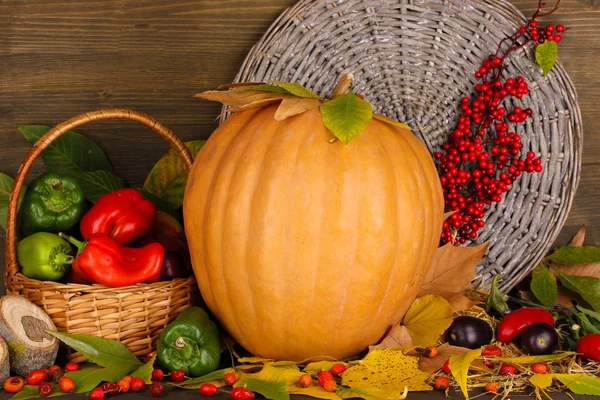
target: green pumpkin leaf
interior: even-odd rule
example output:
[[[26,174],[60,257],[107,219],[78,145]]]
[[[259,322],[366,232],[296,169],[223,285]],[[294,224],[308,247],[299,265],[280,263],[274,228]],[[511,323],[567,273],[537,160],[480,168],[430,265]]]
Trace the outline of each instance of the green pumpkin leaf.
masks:
[[[131,352],[126,346],[118,341],[103,339],[98,337],[81,334],[70,334],[49,330],[45,331],[56,337],[64,343],[80,353],[94,363],[103,367],[112,368],[119,367],[130,368],[129,372],[138,368],[142,363]]]
[[[497,286],[497,282],[501,274],[498,274],[493,277],[490,293],[485,303],[485,309],[487,313],[492,309],[494,309],[501,313],[508,312],[509,308],[504,296],[500,291]]]
[[[320,107],[323,123],[333,134],[345,144],[348,144],[354,138],[364,131],[366,127],[371,120],[373,115],[371,105],[350,91],[345,94],[324,103]]]
[[[72,172],[72,174],[79,182],[85,198],[94,204],[102,195],[125,187],[124,180],[110,171],[106,170],[96,170],[98,171],[81,172],[76,174]]]
[[[82,135],[75,132],[69,131],[50,144],[41,154],[42,159],[46,168],[51,171],[76,176],[83,171],[91,171],[102,170],[113,171],[112,167],[104,151],[90,139]],[[20,132],[28,142],[34,143],[41,137],[51,129],[46,126],[34,125],[19,127]]]
[[[0,227],[6,231],[8,208],[8,203],[14,180],[6,174],[0,173]],[[26,185],[24,185],[21,190],[19,197],[18,207],[20,205],[26,191]]]
[[[105,368],[97,367],[96,366],[82,369],[78,371],[68,372],[64,375],[74,380],[76,388],[75,393],[83,393],[91,391],[103,381],[117,382],[133,370],[131,365],[121,365],[119,366],[113,366]]]
[[[286,370],[282,368],[273,367],[268,364],[266,364],[261,371],[252,374],[240,373],[240,377],[233,387],[244,387],[251,391],[258,393],[268,399],[275,400],[289,400],[290,396],[288,390],[287,391],[288,382],[285,375]],[[294,372],[299,376],[295,377],[296,381],[301,374],[295,367]]]
[[[469,399],[467,385],[467,380],[469,368],[471,364],[477,357],[481,356],[482,349],[476,349],[474,350],[470,350],[462,354],[450,357],[449,362],[449,367],[453,376],[459,385],[466,399]]]
[[[544,76],[548,74],[555,64],[557,60],[558,52],[558,44],[554,41],[546,41],[543,43],[537,45],[536,50],[536,62],[542,69]]]
[[[365,388],[352,388],[340,386],[335,393],[338,396],[343,399],[360,398],[367,400],[395,400],[407,398],[406,397],[408,389],[406,386],[403,394],[396,390],[384,390],[377,388],[373,387]]]
[[[560,264],[570,265],[585,264],[600,262],[600,247],[590,246],[581,246],[577,247],[571,246],[565,246],[559,248],[552,254],[545,258],[548,260]]]
[[[597,377],[589,375],[576,373],[572,373],[568,374],[552,374],[553,378],[557,379],[571,391],[578,395],[589,395],[600,396],[600,379]]]
[[[199,377],[194,378],[186,380],[180,383],[176,383],[172,385],[187,389],[198,389],[201,385],[203,383],[218,380],[222,380],[227,372],[232,372],[232,368],[227,368],[225,369],[217,370]]]
[[[299,97],[309,98],[316,99],[321,99],[321,97],[306,88],[300,84],[275,80],[270,80],[269,82],[277,85],[281,87],[287,91],[287,92]]]
[[[540,264],[532,271],[532,280],[530,286],[531,290],[537,299],[544,305],[551,305],[555,303],[557,299],[558,289],[556,279],[547,266]]]
[[[593,277],[585,277],[565,274],[560,271],[557,271],[562,284],[569,290],[579,293],[592,307],[596,311],[600,311],[600,279]]]
[[[150,384],[152,381],[152,373],[154,369],[154,365],[156,358],[156,353],[150,360],[135,370],[131,375],[133,377],[138,377],[142,379],[145,383]]]
[[[174,149],[170,149],[168,153],[159,160],[152,169],[145,181],[143,187],[145,191],[162,199],[175,209],[181,207],[183,203],[183,197],[187,180],[188,172],[183,162],[178,154]],[[205,142],[204,140],[186,142],[185,144],[191,152],[194,158]]]

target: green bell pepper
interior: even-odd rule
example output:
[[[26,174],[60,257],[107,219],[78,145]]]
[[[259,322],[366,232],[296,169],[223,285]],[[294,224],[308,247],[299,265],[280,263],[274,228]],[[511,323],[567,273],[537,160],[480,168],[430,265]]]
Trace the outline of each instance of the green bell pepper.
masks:
[[[21,218],[21,230],[22,238],[36,232],[66,232],[76,225],[84,213],[85,199],[79,183],[73,177],[61,176],[51,171],[40,176],[29,185],[20,208]]]
[[[217,369],[220,361],[220,339],[216,324],[210,320],[206,312],[201,308],[193,306],[186,309],[172,322],[164,329],[159,338],[157,349],[157,360],[162,367],[168,371],[183,370],[186,376],[199,377]]]
[[[18,262],[21,267],[21,273],[27,277],[33,279],[48,281],[58,281],[65,275],[73,261],[72,249],[68,242],[57,235],[52,233],[42,232],[38,232],[27,237],[19,242],[17,248],[17,254]]]

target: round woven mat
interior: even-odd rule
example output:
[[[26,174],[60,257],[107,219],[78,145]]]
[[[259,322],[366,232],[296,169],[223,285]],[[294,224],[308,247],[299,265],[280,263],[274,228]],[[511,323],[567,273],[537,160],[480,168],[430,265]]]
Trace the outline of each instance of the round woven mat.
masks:
[[[346,0],[342,2],[303,0],[281,14],[250,52],[235,81],[266,81],[270,79],[298,82],[323,95],[329,94],[342,73],[351,72],[355,75],[353,90],[366,96],[376,112],[409,124],[432,152],[439,149],[457,123],[459,98],[471,95],[476,81],[473,74],[484,58],[495,51],[501,38],[514,32],[526,19],[511,3],[500,0]],[[489,250],[477,268],[476,286],[483,280],[487,288],[494,274],[502,273],[501,289],[507,291],[533,269],[550,248],[566,219],[579,180],[582,142],[581,118],[574,86],[560,63],[545,77],[535,62],[534,47],[529,46],[512,54],[508,61],[507,76],[525,76],[531,92],[520,100],[504,102],[507,107],[518,106],[533,109],[533,118],[515,128],[522,137],[524,155],[530,149],[541,155],[545,170],[540,174],[524,174],[513,185],[502,202],[487,211],[487,222],[476,242],[492,241]]]

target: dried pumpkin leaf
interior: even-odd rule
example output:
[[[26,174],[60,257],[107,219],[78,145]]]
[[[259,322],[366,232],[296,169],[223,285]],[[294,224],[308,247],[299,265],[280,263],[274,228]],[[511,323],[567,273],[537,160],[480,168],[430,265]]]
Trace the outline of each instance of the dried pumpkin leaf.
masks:
[[[208,100],[220,102],[232,107],[241,107],[251,103],[263,100],[279,100],[292,97],[291,95],[283,93],[253,91],[247,90],[228,90],[224,91],[216,90],[196,94],[194,97],[199,97]]]
[[[306,88],[300,84],[276,80],[269,80],[269,83],[273,83],[281,87],[290,93],[294,95],[299,97],[317,99],[321,99],[321,97]]]
[[[387,123],[393,125],[406,129],[411,130],[410,126],[404,123],[399,122],[395,120],[379,114],[373,114],[373,118]]]
[[[376,388],[351,388],[341,387],[336,390],[336,394],[342,399],[361,398],[365,400],[402,400],[407,398],[409,388],[405,387],[402,393],[396,390],[384,390]]]
[[[415,300],[405,315],[403,323],[411,337],[414,345],[421,346],[428,346],[433,345],[447,328],[451,325],[453,318],[453,313],[448,301],[439,296],[430,295],[426,295]]]
[[[290,99],[283,99],[280,104],[275,114],[274,119],[278,121],[281,121],[287,118],[313,109],[319,107],[321,101],[317,99],[305,98],[292,98]]]
[[[481,349],[473,349],[475,350],[470,350],[462,354],[451,357],[449,363],[449,367],[453,376],[459,385],[466,399],[470,398],[469,397],[467,387],[467,382],[468,372],[473,361],[481,355]]]
[[[356,365],[346,370],[342,375],[342,384],[351,388],[375,388],[387,391],[403,391],[407,385],[409,391],[429,391],[433,388],[424,382],[430,375],[418,369],[418,358],[406,355],[402,351],[387,349],[383,350],[375,350],[371,352],[362,360]]]
[[[407,328],[403,325],[396,325],[391,328],[378,345],[374,346],[369,346],[369,351],[380,349],[397,349],[402,348],[409,347],[413,346],[413,341]]]
[[[477,246],[454,246],[447,244],[437,249],[434,259],[422,286],[419,295],[422,296],[428,294],[438,295],[448,300],[454,312],[469,308],[477,302],[465,301],[466,297],[462,294],[464,289],[471,287],[471,282],[475,276],[475,268],[487,250],[489,242],[485,243]]]

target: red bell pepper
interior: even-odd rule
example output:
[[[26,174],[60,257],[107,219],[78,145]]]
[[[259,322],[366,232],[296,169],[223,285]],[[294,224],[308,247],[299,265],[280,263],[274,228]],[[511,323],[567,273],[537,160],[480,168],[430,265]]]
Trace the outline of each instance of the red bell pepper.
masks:
[[[60,233],[62,237],[77,247],[79,251],[73,263],[72,268],[75,273],[84,280],[91,283],[98,283],[110,286],[125,286],[145,282],[157,282],[160,278],[164,255],[164,249],[160,243],[152,243],[140,248],[129,248],[121,246],[113,239],[105,235],[99,234],[94,235],[86,242],[82,242],[70,236]]]
[[[83,238],[87,240],[97,233],[109,236],[121,245],[126,245],[141,237],[150,231],[156,218],[156,208],[152,202],[144,199],[143,194],[134,189],[124,188],[103,195],[81,219],[80,228]]]
[[[535,323],[542,322],[547,324],[553,327],[555,322],[552,314],[545,310],[540,308],[521,308],[510,313],[503,318],[497,328],[496,337],[499,342],[504,343],[508,343],[515,337],[521,334],[526,328]]]

